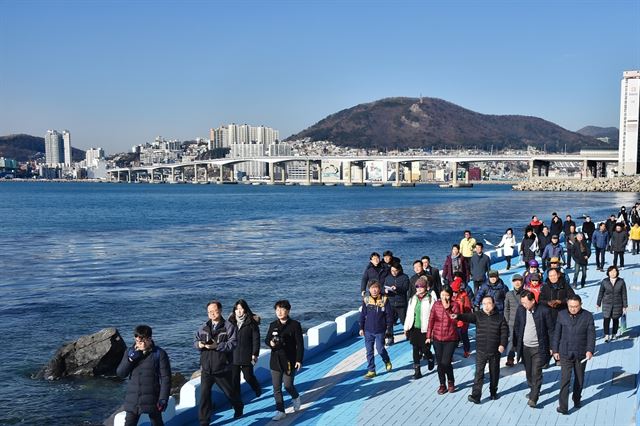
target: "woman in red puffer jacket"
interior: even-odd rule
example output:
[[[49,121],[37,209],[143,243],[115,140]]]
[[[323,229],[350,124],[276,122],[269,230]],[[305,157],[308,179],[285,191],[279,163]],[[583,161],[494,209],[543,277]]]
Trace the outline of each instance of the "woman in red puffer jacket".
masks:
[[[427,336],[427,343],[433,342],[438,368],[437,367],[440,384],[437,392],[441,395],[447,392],[451,393],[455,391],[455,386],[452,363],[452,357],[458,342],[457,325],[457,321],[451,318],[451,315],[460,313],[459,304],[452,300],[453,290],[447,286],[441,292],[441,299],[433,304],[430,314]],[[448,388],[445,384],[445,378],[448,379]]]

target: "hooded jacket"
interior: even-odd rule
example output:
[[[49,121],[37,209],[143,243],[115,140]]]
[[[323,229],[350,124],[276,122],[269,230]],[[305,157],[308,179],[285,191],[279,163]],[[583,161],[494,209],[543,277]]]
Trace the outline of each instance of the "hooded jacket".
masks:
[[[232,361],[233,365],[250,365],[252,361],[252,356],[259,356],[260,346],[260,336],[259,325],[261,320],[258,315],[249,315],[242,324],[241,328],[237,328],[238,323],[235,313],[232,313],[229,318],[229,322],[236,326],[237,330],[237,345],[233,351]]]
[[[124,405],[124,410],[135,414],[148,413],[154,413],[158,411],[156,404],[161,400],[168,400],[171,386],[171,369],[167,353],[160,347],[153,345],[150,351],[134,361],[129,360],[126,350],[116,372],[119,377],[130,377],[127,387]]]
[[[495,308],[502,315],[504,311],[504,303],[506,295],[509,289],[499,277],[495,284],[491,285],[490,281],[485,282],[480,288],[477,293],[474,300],[474,305],[478,306],[482,303],[482,298],[486,296],[490,296],[494,298]]]
[[[365,296],[361,305],[359,325],[361,331],[377,334],[392,332],[393,322],[393,310],[387,296],[381,294],[375,299],[371,296]]]
[[[426,333],[428,329],[428,324],[431,310],[434,304],[437,300],[435,292],[431,289],[422,299],[420,305],[420,330],[422,333]],[[403,329],[404,331],[408,331],[412,329],[414,325],[416,307],[419,299],[417,295],[413,295],[409,301],[408,307]]]

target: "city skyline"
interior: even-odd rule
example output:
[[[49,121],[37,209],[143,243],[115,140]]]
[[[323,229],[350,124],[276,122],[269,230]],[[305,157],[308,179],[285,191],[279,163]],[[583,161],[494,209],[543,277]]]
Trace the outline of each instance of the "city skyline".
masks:
[[[358,1],[293,3],[289,2],[160,2],[0,2],[0,53],[6,65],[0,72],[0,134],[25,133],[41,136],[50,128],[73,128],[75,146],[82,149],[101,145],[108,153],[123,152],[158,135],[183,140],[208,137],[209,130],[223,123],[253,123],[279,129],[283,139],[342,109],[390,96],[438,97],[481,113],[537,116],[574,131],[586,125],[620,126],[620,79],[624,70],[640,69],[640,2],[619,0],[607,2],[522,2],[490,1],[481,5],[469,1],[423,5],[413,2]],[[239,21],[218,17],[235,16]]]

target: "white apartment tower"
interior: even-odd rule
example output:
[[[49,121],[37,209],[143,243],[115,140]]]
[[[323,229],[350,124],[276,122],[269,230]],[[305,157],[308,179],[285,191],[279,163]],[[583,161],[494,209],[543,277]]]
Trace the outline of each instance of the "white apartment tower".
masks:
[[[63,130],[62,135],[64,146],[64,162],[65,166],[71,166],[72,162],[72,157],[71,138],[69,130]]]
[[[640,153],[639,134],[638,130],[640,114],[640,70],[633,71],[624,71],[621,83],[621,99],[620,116],[619,139],[619,165],[618,170],[621,175],[635,175],[640,174]]]
[[[62,135],[58,131],[54,130],[47,130],[45,137],[45,160],[47,165],[58,165],[64,161],[64,151],[63,146]]]

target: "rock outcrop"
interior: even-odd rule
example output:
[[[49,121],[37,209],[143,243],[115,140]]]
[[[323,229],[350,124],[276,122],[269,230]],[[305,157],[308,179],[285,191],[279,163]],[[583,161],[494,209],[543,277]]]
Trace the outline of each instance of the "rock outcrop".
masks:
[[[602,178],[584,180],[558,179],[535,179],[523,182],[513,186],[513,190],[526,191],[561,191],[590,192],[640,192],[640,177],[630,177]]]
[[[90,335],[83,336],[74,342],[66,344],[59,349],[54,356],[34,377],[39,379],[56,380],[64,377],[77,375],[90,376],[115,375],[115,371],[126,349],[126,344],[115,327],[104,329]]]

